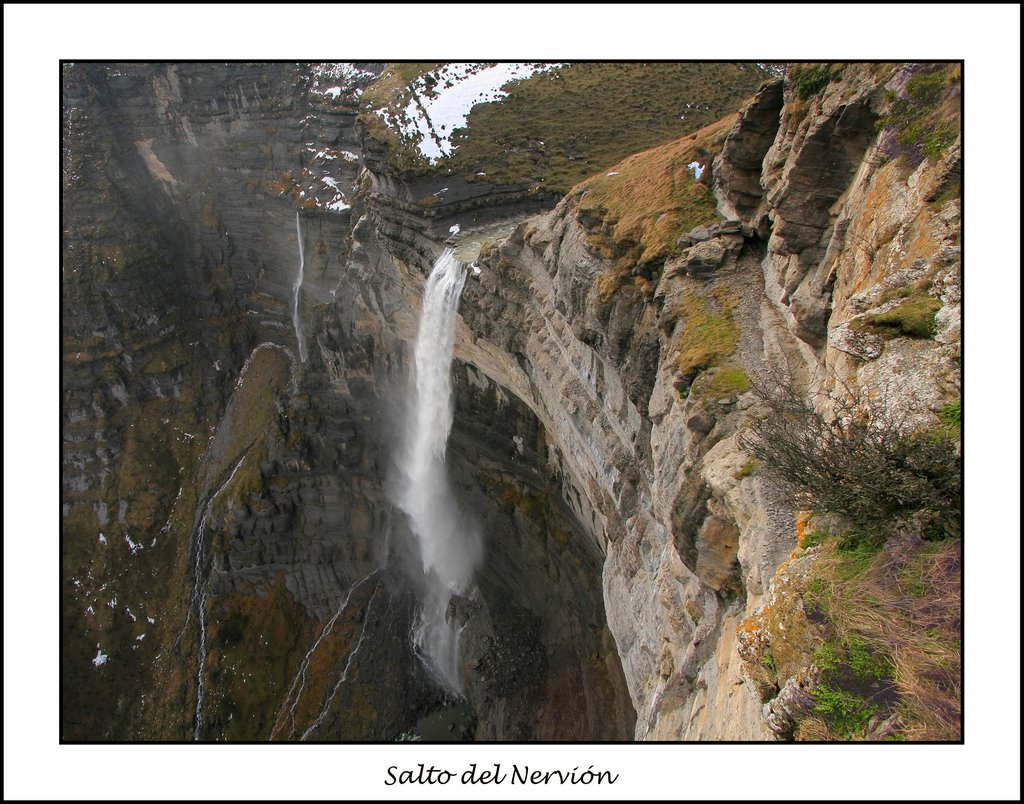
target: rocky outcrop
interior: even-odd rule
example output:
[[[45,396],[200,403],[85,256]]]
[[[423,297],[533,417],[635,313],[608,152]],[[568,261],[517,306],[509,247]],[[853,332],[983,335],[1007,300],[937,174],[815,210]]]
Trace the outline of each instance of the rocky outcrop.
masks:
[[[689,296],[713,299],[730,290],[738,300],[732,315],[740,330],[733,361],[755,378],[774,364],[813,393],[841,384],[899,397],[917,421],[929,420],[959,389],[943,325],[959,319],[954,198],[939,209],[929,200],[958,175],[958,146],[910,171],[878,153],[876,121],[885,117],[889,76],[862,65],[846,65],[817,95],[798,105],[794,85],[770,84],[742,115],[716,162],[716,189],[741,220],[689,232],[650,296],[628,283],[607,300],[597,291],[598,277],[608,269],[565,199],[550,215],[530,222],[480,258],[483,275],[466,292],[457,351],[533,407],[548,433],[552,458],[562,466],[563,495],[604,554],[605,603],[637,715],[637,738],[662,739],[768,738],[790,735],[796,711],[807,706],[806,680],[786,681],[785,694],[760,713],[767,694],[743,668],[741,645],[725,632],[763,605],[769,582],[794,545],[793,504],[754,470],[741,445],[744,418],[758,409],[750,393],[714,394],[714,375],[682,394],[674,359],[686,331],[679,304]],[[935,338],[851,328],[848,317],[878,315],[915,293],[935,300]],[[863,231],[895,237],[864,250]],[[919,371],[899,357],[913,351],[926,359]],[[911,231],[920,251],[915,264],[905,256]],[[760,157],[765,165],[755,190],[750,173]],[[898,392],[893,384],[910,380],[911,393]],[[869,300],[884,296],[892,306],[880,308]],[[891,194],[883,205],[876,200],[883,186]],[[648,354],[645,370],[636,372],[637,359]]]

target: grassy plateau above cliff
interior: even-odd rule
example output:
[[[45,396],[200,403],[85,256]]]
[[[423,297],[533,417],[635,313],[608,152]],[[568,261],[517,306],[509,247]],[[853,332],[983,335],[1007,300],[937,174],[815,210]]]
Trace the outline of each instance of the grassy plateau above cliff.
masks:
[[[369,136],[385,146],[390,170],[405,174],[456,173],[468,179],[504,184],[533,183],[539,188],[564,194],[580,181],[634,153],[680,137],[735,111],[769,75],[755,64],[717,63],[602,63],[511,65],[440,66],[435,63],[393,63],[364,94],[361,118]],[[464,128],[441,93],[467,95],[461,102],[468,114]],[[466,89],[474,82],[483,87],[484,71],[503,70],[482,92]],[[527,76],[505,85],[505,96],[500,92],[500,75]]]

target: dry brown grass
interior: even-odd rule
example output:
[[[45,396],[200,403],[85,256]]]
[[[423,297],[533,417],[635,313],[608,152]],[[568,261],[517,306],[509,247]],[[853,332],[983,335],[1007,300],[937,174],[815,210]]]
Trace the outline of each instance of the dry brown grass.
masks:
[[[831,730],[823,719],[819,717],[809,717],[800,722],[794,734],[795,741],[820,742],[827,742],[836,741],[839,739]]]
[[[961,567],[962,545],[960,539],[933,543],[910,539],[899,541],[891,540],[881,552],[867,558],[861,553],[844,553],[835,541],[826,543],[815,569],[815,600],[828,618],[840,644],[862,643],[892,669],[892,677],[900,698],[896,710],[901,726],[897,736],[909,740],[957,741],[961,736]],[[808,723],[804,730],[814,731],[816,725]]]
[[[637,243],[643,248],[637,260],[642,263],[663,258],[674,251],[679,236],[695,227],[716,220],[715,200],[707,183],[710,173],[697,182],[687,165],[696,160],[709,171],[711,161],[720,150],[738,115],[732,114],[686,137],[630,156],[607,171],[592,177],[574,188],[574,192],[585,191],[577,208],[578,213],[599,219],[611,229],[611,239],[617,243]]]

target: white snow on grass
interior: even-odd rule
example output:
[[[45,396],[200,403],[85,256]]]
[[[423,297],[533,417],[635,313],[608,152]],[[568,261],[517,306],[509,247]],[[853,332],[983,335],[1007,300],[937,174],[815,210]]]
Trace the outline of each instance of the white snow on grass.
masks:
[[[104,534],[101,532],[99,535],[98,539],[101,544],[106,544],[107,540]]]
[[[614,176],[619,175],[619,173],[614,171],[612,172],[610,172],[606,173],[606,176]]]
[[[415,142],[421,154],[432,163],[451,155],[453,148],[451,139],[455,130],[466,127],[469,114],[475,105],[499,100],[507,96],[506,85],[558,67],[559,63],[451,63],[416,79],[412,84],[413,96],[402,114],[396,115],[383,108],[377,112],[389,126],[396,129],[406,138]]]
[[[693,171],[695,179],[699,181],[705,169],[699,162],[693,161],[687,165],[687,168]]]
[[[315,152],[312,158],[327,161],[340,160],[353,163],[358,162],[359,158],[357,154],[347,150],[330,150],[325,148]],[[313,152],[314,148],[308,147],[306,151]]]
[[[449,233],[453,234],[457,234],[460,232],[460,228],[459,224],[455,224],[449,228]]]
[[[150,617],[147,617],[147,621],[151,624],[155,624],[155,619]]]
[[[312,73],[314,78],[312,91],[336,101],[343,94],[351,94],[357,97],[362,94],[362,90],[357,84],[361,81],[369,81],[375,77],[373,73],[356,68],[350,63],[321,63],[313,66]]]
[[[103,653],[100,647],[99,643],[97,643],[97,655],[91,661],[94,667],[98,667],[104,664],[108,661],[109,657],[108,655]]]
[[[146,634],[144,633],[142,633],[142,634],[136,637],[136,641],[141,641],[145,638]]]

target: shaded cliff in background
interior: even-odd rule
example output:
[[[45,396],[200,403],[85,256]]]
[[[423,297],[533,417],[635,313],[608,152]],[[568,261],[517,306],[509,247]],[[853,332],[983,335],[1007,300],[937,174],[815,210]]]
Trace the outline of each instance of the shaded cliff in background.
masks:
[[[959,437],[959,77],[955,66],[797,65],[732,114],[766,77],[751,65],[681,65],[675,82],[636,81],[652,65],[581,65],[541,73],[511,87],[509,99],[475,107],[452,160],[423,161],[377,111],[390,92],[407,109],[406,87],[440,74],[436,65],[66,65],[64,120],[62,736],[72,739],[231,739],[717,739],[953,737],[959,710],[923,726],[912,692],[942,687],[942,708],[959,701],[958,604],[945,594],[958,582],[959,543],[900,518],[855,565],[847,548],[857,523],[824,512],[757,457],[749,433],[779,372],[826,420],[845,397],[878,399],[909,430]],[[452,702],[421,673],[409,642],[419,590],[403,568],[415,551],[385,492],[425,274],[455,225],[484,244],[464,292],[457,329],[449,472],[457,498],[483,522],[487,556],[473,595],[455,600],[448,615],[462,627],[467,703]],[[848,601],[895,554],[907,583],[877,598],[907,600],[907,631],[914,629],[917,601],[947,600],[934,625],[939,665],[899,667]],[[544,126],[546,102],[577,96],[580,141],[571,140],[573,114],[542,137],[501,123],[528,110]],[[292,313],[299,260],[295,208],[306,258],[297,304],[308,355],[300,362]],[[636,110],[598,125],[604,106],[636,84]],[[695,95],[685,71],[718,70],[715,97]],[[473,234],[494,221],[520,221],[511,234]],[[506,128],[509,141],[492,155],[478,145]],[[622,122],[644,116],[651,120],[621,138]]]

